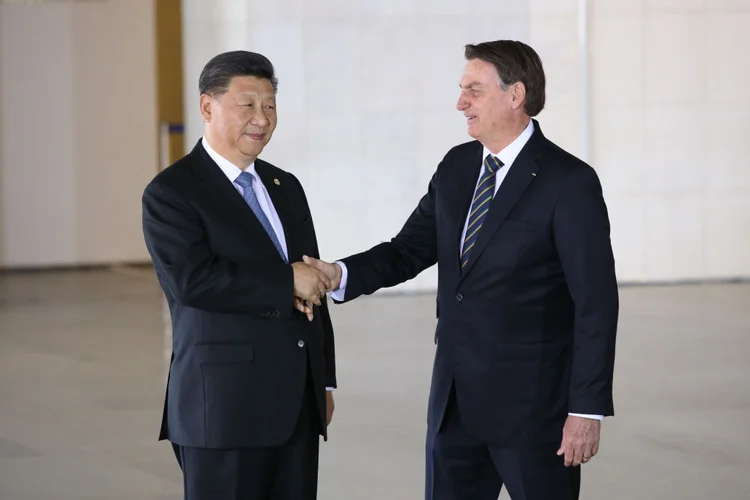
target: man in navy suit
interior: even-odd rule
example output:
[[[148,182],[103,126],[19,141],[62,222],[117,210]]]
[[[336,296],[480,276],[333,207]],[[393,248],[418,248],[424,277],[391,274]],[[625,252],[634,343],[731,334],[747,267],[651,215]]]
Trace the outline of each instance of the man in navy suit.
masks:
[[[143,227],[145,240],[170,309],[173,327],[173,351],[160,437],[172,442],[184,478],[185,500],[314,500],[317,490],[319,435],[326,437],[333,410],[332,390],[336,385],[334,335],[324,296],[330,284],[324,274],[301,261],[303,254],[318,253],[314,225],[303,187],[294,175],[258,158],[275,130],[277,80],[271,62],[260,54],[235,50],[215,56],[206,64],[199,78],[200,110],[206,130],[191,152],[155,177],[143,193]],[[310,309],[306,315],[295,309],[295,302],[306,301]]]
[[[437,167],[426,193],[394,239],[332,265],[307,256],[304,260],[326,273],[334,285],[333,300],[343,302],[407,281],[435,263],[438,267],[436,350],[429,403],[427,447],[428,455],[427,496],[438,500],[495,500],[504,484],[513,500],[577,500],[580,487],[580,467],[598,452],[601,420],[613,413],[612,387],[619,302],[607,211],[598,177],[591,167],[546,139],[535,117],[545,104],[545,75],[537,53],[524,43],[503,40],[467,46],[465,67],[457,107],[466,117],[469,135],[476,140],[452,148]]]

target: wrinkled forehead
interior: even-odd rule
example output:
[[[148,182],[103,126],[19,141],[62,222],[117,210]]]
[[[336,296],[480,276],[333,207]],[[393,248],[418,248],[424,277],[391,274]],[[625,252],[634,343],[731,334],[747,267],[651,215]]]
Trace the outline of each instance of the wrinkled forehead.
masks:
[[[485,89],[489,83],[485,82],[481,82],[476,80],[466,79],[462,79],[459,83],[459,87],[463,90],[468,90],[466,91]]]
[[[241,76],[231,78],[226,93],[237,99],[241,98],[245,100],[272,100],[276,98],[272,82],[266,79],[249,76]]]
[[[276,98],[275,94],[272,92],[257,90],[247,89],[249,90],[243,90],[236,93],[236,100],[239,101],[251,102],[256,101],[270,102],[274,102]]]
[[[472,87],[485,87],[497,83],[499,76],[495,67],[490,63],[477,59],[473,59],[466,63],[459,85],[463,89],[468,89]]]

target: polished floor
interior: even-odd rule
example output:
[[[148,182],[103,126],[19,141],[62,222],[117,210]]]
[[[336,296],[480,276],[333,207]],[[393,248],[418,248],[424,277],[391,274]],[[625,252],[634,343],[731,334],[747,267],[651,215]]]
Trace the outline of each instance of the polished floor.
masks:
[[[157,442],[165,372],[162,297],[150,270],[126,269],[0,275],[0,500],[180,500],[181,478],[168,445]],[[750,500],[750,283],[665,287],[623,287],[616,375],[616,417],[604,422],[600,456],[584,467],[582,499],[638,500]],[[428,385],[433,351],[434,297],[428,294],[409,296],[374,296],[332,309],[337,338],[339,382],[336,412],[329,441],[321,447],[320,500],[417,500],[423,497],[423,443]]]

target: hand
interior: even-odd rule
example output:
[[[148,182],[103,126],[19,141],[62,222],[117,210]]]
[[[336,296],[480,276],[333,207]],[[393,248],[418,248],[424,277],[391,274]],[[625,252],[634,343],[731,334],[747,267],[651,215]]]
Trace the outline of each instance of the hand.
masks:
[[[330,425],[333,415],[335,407],[334,399],[332,391],[326,391],[326,426]]]
[[[294,307],[301,312],[306,315],[309,321],[313,321],[313,304],[309,301],[304,301],[298,297],[294,297]]]
[[[322,272],[329,280],[331,287],[326,291],[330,291],[338,289],[340,285],[342,276],[342,271],[339,265],[334,263],[330,263],[304,255],[303,258],[304,262]]]
[[[566,467],[571,466],[578,466],[583,463],[586,463],[598,453],[600,437],[601,421],[584,417],[572,416],[568,416],[564,426],[562,442],[561,446],[557,453],[558,456],[565,455],[564,463]]]
[[[292,264],[294,276],[294,296],[302,300],[310,302],[316,305],[321,306],[320,297],[324,295],[331,285],[330,280],[323,272],[302,262],[296,262]]]

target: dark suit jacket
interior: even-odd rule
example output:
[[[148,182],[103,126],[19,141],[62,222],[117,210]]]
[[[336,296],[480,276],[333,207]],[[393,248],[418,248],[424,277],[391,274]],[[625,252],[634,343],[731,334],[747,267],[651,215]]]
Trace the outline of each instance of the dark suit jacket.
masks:
[[[567,412],[606,415],[613,415],[612,381],[619,305],[608,217],[599,180],[593,169],[546,139],[535,120],[535,132],[517,157],[495,196],[466,268],[460,270],[459,243],[481,167],[483,147],[476,141],[457,146],[448,152],[432,177],[428,190],[395,239],[343,260],[349,272],[344,301],[409,280],[429,266],[438,263],[438,309],[437,344],[430,398],[429,423],[433,433],[438,430],[454,379],[462,421],[472,435],[501,446],[559,443]]]
[[[173,353],[160,438],[188,447],[230,448],[280,445],[290,437],[299,418],[309,361],[321,424],[321,433],[325,436],[325,386],[335,387],[334,337],[327,307],[316,308],[313,323],[293,308],[293,273],[291,265],[285,263],[248,205],[199,142],[192,152],[156,176],[143,193],[143,231],[158,279],[168,300],[173,326]],[[269,192],[284,228],[290,263],[302,260],[303,254],[319,254],[311,215],[303,189],[295,176],[259,159],[254,167]]]

